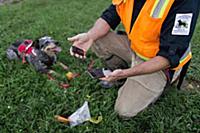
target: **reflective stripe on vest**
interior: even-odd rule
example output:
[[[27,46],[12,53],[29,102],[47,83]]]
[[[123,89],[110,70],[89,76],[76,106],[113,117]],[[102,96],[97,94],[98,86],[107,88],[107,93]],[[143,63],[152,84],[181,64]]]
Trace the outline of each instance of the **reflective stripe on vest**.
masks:
[[[156,0],[153,7],[151,11],[151,15],[150,16],[154,18],[162,18],[166,9],[166,8],[168,5],[170,0]]]
[[[125,29],[128,36],[131,41],[131,49],[140,57],[145,60],[148,60],[154,57],[155,57],[159,50],[160,42],[160,32],[163,24],[175,0],[146,0],[146,1],[137,18],[131,30],[131,27],[132,15],[134,4],[134,0],[113,0],[113,4],[116,5],[117,12],[120,17]],[[187,54],[184,54],[185,56],[181,58],[179,66],[175,68],[176,70],[180,68],[185,64],[191,59],[191,52],[187,52]]]
[[[173,69],[174,70],[178,70],[182,68],[192,57],[191,47],[191,43],[181,58],[179,62],[179,66]]]
[[[192,57],[191,45],[190,45],[187,50],[186,50],[184,54],[181,58],[179,62],[179,65],[175,68],[172,70],[178,70],[182,68]],[[137,53],[135,54],[140,57],[142,59],[146,61],[147,61],[151,58],[147,58]]]

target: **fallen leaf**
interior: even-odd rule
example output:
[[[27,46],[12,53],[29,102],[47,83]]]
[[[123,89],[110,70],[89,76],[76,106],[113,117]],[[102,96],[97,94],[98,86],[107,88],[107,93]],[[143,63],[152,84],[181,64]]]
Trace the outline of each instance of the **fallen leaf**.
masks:
[[[55,79],[49,72],[47,75],[49,80],[55,80]]]
[[[59,85],[62,89],[66,89],[70,87],[70,85],[65,83],[60,83]]]

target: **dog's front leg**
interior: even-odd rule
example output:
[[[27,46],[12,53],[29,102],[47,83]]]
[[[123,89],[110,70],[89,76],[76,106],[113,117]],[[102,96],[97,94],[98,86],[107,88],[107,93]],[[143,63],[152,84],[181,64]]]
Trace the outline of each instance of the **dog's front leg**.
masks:
[[[58,62],[58,63],[64,70],[68,70],[69,68],[69,67],[61,62]]]

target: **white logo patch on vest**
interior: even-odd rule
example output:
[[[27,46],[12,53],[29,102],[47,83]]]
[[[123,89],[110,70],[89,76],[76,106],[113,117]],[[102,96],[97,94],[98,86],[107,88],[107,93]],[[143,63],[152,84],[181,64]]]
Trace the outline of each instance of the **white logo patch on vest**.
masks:
[[[191,23],[193,14],[192,13],[188,13],[186,14],[176,14],[176,16],[174,26],[172,31],[172,35],[189,35],[190,31]]]

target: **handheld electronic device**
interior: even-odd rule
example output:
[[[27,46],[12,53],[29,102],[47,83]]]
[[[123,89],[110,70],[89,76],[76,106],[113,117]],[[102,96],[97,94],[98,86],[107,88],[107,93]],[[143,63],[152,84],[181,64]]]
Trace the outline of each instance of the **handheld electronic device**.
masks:
[[[97,69],[91,69],[86,72],[90,75],[90,77],[97,79],[102,78],[108,76],[111,72],[112,74],[112,71],[107,69],[101,68]]]
[[[77,54],[81,56],[84,56],[84,52],[85,54],[84,50],[81,49],[75,46],[72,46],[72,52],[75,54]]]

